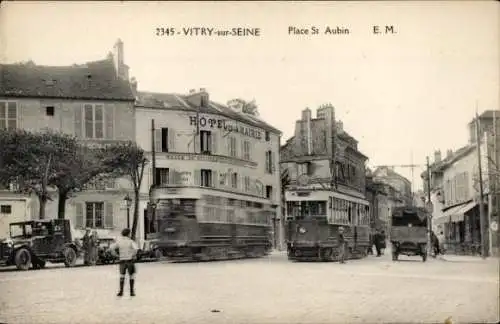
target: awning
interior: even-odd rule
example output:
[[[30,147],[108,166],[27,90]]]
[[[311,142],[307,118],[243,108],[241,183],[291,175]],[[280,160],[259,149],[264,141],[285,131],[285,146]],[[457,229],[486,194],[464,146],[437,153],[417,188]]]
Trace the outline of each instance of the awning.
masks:
[[[468,203],[453,207],[445,211],[441,216],[434,219],[433,220],[433,224],[435,225],[439,225],[450,222],[456,222],[463,221],[464,219],[464,214],[471,210],[471,209],[477,205],[477,204],[478,203],[473,201]]]

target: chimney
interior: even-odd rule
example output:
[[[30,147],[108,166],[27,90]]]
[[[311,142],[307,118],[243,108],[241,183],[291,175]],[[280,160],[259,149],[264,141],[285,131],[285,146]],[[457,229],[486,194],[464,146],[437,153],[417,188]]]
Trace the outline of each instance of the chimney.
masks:
[[[338,134],[339,134],[343,133],[344,129],[343,128],[343,122],[339,120],[337,121],[336,122],[336,130]]]
[[[115,44],[113,48],[113,56],[112,54],[114,66],[118,77],[124,80],[128,80],[128,71],[129,67],[124,64],[124,45],[120,38],[118,39]]]
[[[441,162],[441,152],[442,151],[438,150],[434,152],[434,163],[437,163]]]
[[[205,88],[201,88],[198,92],[194,89],[189,89],[189,95],[185,98],[188,102],[196,107],[205,107],[208,105],[209,99],[209,94],[207,93]]]
[[[243,104],[240,100],[236,99],[232,99],[227,102],[227,106],[233,110],[237,112],[242,112],[243,110]]]
[[[300,120],[305,121],[311,120],[311,110],[308,108],[307,108],[302,111],[302,119]]]
[[[453,151],[449,149],[450,150],[447,150],[446,158],[450,158],[453,154]]]

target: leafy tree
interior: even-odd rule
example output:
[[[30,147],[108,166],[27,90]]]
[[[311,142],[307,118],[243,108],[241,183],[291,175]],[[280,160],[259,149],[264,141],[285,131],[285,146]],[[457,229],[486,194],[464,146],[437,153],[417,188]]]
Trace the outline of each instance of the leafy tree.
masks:
[[[104,159],[104,163],[109,170],[113,170],[113,174],[116,176],[127,176],[131,181],[134,193],[134,204],[133,223],[131,231],[131,238],[135,240],[139,215],[139,210],[140,188],[142,183],[145,167],[148,162],[148,160],[145,155],[145,151],[134,142],[129,141],[129,142],[113,144],[106,148],[106,156]]]
[[[56,167],[57,162],[61,155],[60,147],[69,137],[65,135],[51,132],[37,133],[31,133],[24,130],[7,130],[0,133],[0,151],[2,152],[0,176],[3,183],[16,183],[18,191],[29,194],[33,193],[38,197],[40,205],[39,214],[40,219],[45,219],[45,208],[48,201],[52,199],[49,190],[49,180],[57,172]]]
[[[112,171],[105,165],[102,159],[104,155],[104,150],[91,148],[80,145],[74,138],[70,138],[61,149],[61,158],[56,163],[57,167],[57,171],[49,180],[50,185],[55,186],[58,190],[58,219],[65,219],[66,202],[74,193],[83,190],[86,184],[100,177],[104,177]]]
[[[238,106],[241,110],[243,112],[247,114],[257,116],[259,115],[258,111],[258,107],[255,100],[249,101],[244,100],[239,98],[232,100],[228,102],[228,106]]]

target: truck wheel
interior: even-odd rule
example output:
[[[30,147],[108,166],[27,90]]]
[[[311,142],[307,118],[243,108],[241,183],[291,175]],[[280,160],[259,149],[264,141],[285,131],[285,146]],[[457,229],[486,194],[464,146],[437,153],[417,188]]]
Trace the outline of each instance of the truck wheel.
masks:
[[[20,249],[16,251],[15,257],[15,261],[16,267],[19,270],[29,270],[29,269],[31,265],[31,254],[29,250],[25,248],[20,248]]]
[[[422,261],[425,262],[426,262],[427,258],[427,253],[423,253],[422,256]]]
[[[66,267],[72,267],[76,264],[76,260],[77,258],[76,253],[74,249],[70,247],[66,247],[63,252],[64,256],[64,263]]]

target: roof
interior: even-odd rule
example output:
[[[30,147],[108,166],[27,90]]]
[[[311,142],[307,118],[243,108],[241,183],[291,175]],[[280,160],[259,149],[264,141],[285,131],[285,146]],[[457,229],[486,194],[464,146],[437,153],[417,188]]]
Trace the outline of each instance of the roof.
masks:
[[[256,127],[281,135],[281,131],[255,116],[247,114],[242,112],[238,112],[222,104],[210,101],[207,107],[197,107],[189,102],[186,95],[171,93],[161,93],[141,91],[137,93],[138,97],[136,103],[136,107],[179,110],[190,111],[203,113],[220,115]]]
[[[479,119],[493,119],[494,115],[496,119],[500,119],[500,111],[496,110],[487,110],[485,111],[479,115]],[[473,118],[472,121],[469,122],[469,125],[475,122],[476,118]]]
[[[377,167],[372,173],[373,178],[374,177],[387,178],[397,178],[402,180],[406,182],[407,183],[411,183],[407,178],[401,175],[390,168],[389,167],[379,166],[381,167]],[[387,174],[387,176],[383,175],[378,175],[378,172],[384,170],[385,170]]]
[[[132,90],[128,81],[118,78],[113,63],[112,59],[108,59],[86,63],[81,65],[63,66],[52,66],[36,65],[32,62],[13,64],[0,64],[0,96],[7,97],[22,97],[80,99],[114,100],[125,101],[134,101],[135,99]]]
[[[436,163],[431,164],[430,169],[431,167],[432,172],[438,172],[442,171],[455,162],[471,152],[472,150],[476,148],[476,144],[469,144],[465,146],[460,148],[454,152],[449,156],[439,162],[434,162]],[[421,174],[422,179],[426,179],[427,177],[427,171],[423,171]]]

